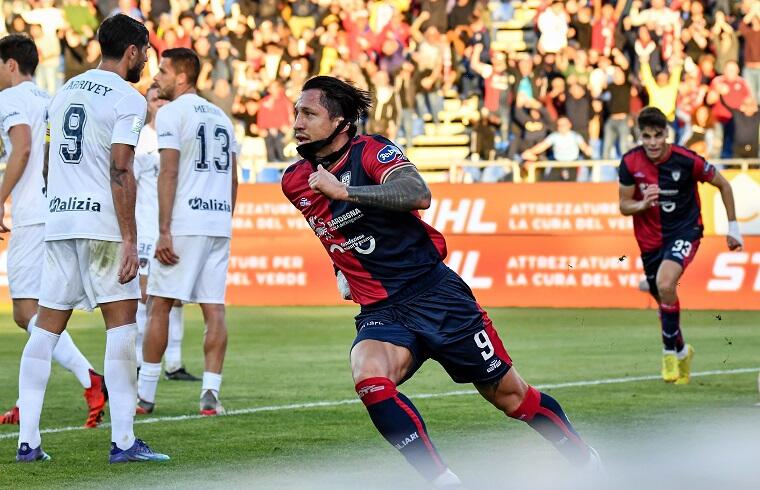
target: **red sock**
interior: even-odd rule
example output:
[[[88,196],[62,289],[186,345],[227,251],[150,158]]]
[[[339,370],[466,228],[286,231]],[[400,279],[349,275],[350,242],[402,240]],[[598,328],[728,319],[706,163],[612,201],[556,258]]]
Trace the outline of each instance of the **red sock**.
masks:
[[[356,392],[366,407],[372,421],[377,429],[387,441],[400,451],[410,464],[428,480],[432,481],[447,469],[429,438],[426,428],[421,416],[409,399],[397,391],[395,384],[387,378],[381,377],[365,379],[356,385]]]
[[[571,462],[575,464],[583,464],[589,459],[589,449],[574,429],[558,402],[552,397],[530,386],[520,406],[508,416],[524,421],[551,443]]]

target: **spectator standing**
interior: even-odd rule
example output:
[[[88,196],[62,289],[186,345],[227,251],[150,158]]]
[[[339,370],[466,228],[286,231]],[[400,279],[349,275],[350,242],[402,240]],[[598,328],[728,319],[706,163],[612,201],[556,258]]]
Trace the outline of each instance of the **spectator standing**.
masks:
[[[754,2],[750,8],[748,13],[743,17],[738,30],[744,39],[744,48],[743,55],[744,62],[743,77],[748,83],[753,96],[756,101],[760,99],[760,2]]]
[[[265,140],[268,162],[280,162],[286,160],[283,153],[284,147],[283,137],[290,130],[293,120],[293,104],[285,95],[282,84],[279,80],[274,80],[269,88],[269,93],[261,99],[257,116],[258,126]]]

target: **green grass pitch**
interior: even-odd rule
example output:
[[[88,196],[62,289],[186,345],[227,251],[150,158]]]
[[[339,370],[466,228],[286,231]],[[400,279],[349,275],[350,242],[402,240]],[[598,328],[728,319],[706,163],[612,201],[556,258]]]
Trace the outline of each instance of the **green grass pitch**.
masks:
[[[104,428],[43,434],[43,447],[54,458],[50,462],[24,466],[14,463],[17,426],[0,426],[0,488],[145,488],[317,488],[320,481],[307,480],[309,474],[333,477],[348,487],[365,486],[374,469],[383,476],[373,483],[380,488],[423,488],[423,482],[373,429],[363,407],[357,402],[347,360],[354,331],[352,318],[356,308],[234,308],[228,308],[229,342],[221,395],[226,409],[233,412],[260,407],[273,408],[215,418],[170,419],[136,425],[135,432],[157,450],[171,455],[172,461],[162,464],[107,465],[110,429]],[[747,370],[695,377],[689,386],[671,386],[656,380],[627,381],[613,384],[590,384],[546,389],[561,402],[579,432],[612,462],[625,460],[632,440],[644,443],[672,425],[675,416],[683,428],[698,425],[710,433],[709,421],[735,420],[760,429],[760,412],[756,371],[749,370],[760,367],[760,314],[753,312],[682,311],[684,335],[696,350],[693,372]],[[519,372],[532,384],[541,385],[658,375],[661,354],[658,323],[655,311],[605,310],[492,309],[488,310]],[[402,389],[421,410],[433,439],[445,459],[463,478],[478,482],[498,481],[494,488],[511,488],[508,470],[531,460],[539,468],[564,464],[553,449],[524,424],[504,417],[476,395],[449,393],[473,387],[453,384],[437,363],[430,361]],[[42,417],[42,429],[80,426],[87,416],[81,388],[72,374],[54,364]],[[16,401],[18,362],[27,336],[13,324],[7,310],[0,321],[0,408],[3,412]],[[160,381],[154,418],[197,415],[200,384]],[[104,333],[99,313],[74,315],[68,331],[97,370],[103,371]],[[202,374],[202,321],[198,307],[187,307],[183,356],[189,372]],[[489,453],[499,460],[499,464],[475,465],[468,456]],[[351,403],[287,408],[291,405],[352,400]],[[333,465],[341,471],[344,481],[326,469]],[[414,398],[421,393],[446,396]]]

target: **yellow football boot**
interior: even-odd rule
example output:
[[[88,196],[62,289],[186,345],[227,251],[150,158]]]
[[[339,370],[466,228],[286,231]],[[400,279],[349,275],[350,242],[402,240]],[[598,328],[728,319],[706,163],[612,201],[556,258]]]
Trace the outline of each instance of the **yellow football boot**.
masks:
[[[662,367],[662,377],[665,382],[672,383],[679,379],[679,361],[675,353],[669,354],[663,354]]]
[[[687,355],[682,359],[678,359],[678,378],[674,383],[678,385],[687,384],[690,382],[690,372],[691,362],[694,355],[694,350],[692,346],[687,343],[684,348],[687,350]]]

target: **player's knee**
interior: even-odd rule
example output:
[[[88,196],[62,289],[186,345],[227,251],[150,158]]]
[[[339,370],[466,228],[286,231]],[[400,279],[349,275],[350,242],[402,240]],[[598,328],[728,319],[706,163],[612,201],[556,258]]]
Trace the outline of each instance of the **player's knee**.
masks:
[[[13,316],[14,321],[21,329],[27,330],[29,322],[31,318],[30,316],[22,312],[16,311],[14,309]]]
[[[676,282],[668,278],[658,278],[656,285],[659,296],[669,297],[675,295],[676,291]]]
[[[526,385],[526,390],[519,396],[514,397],[511,404],[504,412],[510,417],[527,422],[531,421],[539,409],[541,398],[541,394],[535,387]]]
[[[355,388],[357,394],[364,405],[368,407],[394,397],[398,392],[395,383],[386,377],[370,377],[357,382]]]

